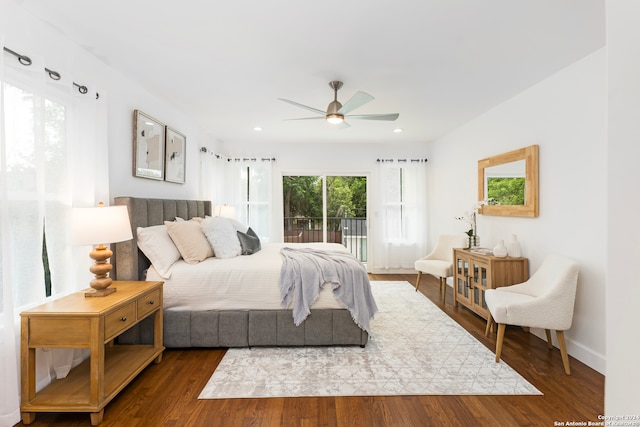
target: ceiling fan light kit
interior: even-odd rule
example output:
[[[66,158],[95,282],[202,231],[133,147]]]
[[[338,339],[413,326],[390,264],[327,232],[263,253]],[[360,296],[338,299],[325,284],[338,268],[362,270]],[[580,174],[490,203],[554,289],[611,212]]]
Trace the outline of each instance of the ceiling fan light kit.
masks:
[[[334,113],[332,114],[327,114],[326,117],[326,121],[331,124],[338,124],[344,121],[344,116],[340,114]]]
[[[339,81],[332,81],[328,84],[334,91],[334,100],[328,104],[327,111],[324,111],[289,100],[280,98],[279,100],[308,110],[316,113],[324,117],[327,123],[337,125],[341,128],[345,128],[350,126],[345,120],[346,117],[356,119],[373,120],[394,121],[399,117],[399,113],[387,114],[374,114],[356,115],[346,116],[349,112],[366,104],[376,99],[367,93],[359,91],[355,94],[343,105],[337,99],[337,91],[343,86],[343,82]],[[288,119],[289,120],[315,120],[323,117],[308,117],[310,118]]]

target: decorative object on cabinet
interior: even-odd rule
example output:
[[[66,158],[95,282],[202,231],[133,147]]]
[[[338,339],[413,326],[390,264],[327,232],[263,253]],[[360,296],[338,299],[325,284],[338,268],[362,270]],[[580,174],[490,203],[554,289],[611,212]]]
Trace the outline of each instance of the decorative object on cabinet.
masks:
[[[79,292],[49,302],[21,313],[21,408],[23,424],[32,424],[37,412],[89,412],[92,426],[102,421],[106,405],[151,362],[160,363],[164,349],[163,342],[163,282],[116,281],[119,291],[108,298],[88,299]],[[71,370],[65,378],[53,380],[49,385],[36,393],[36,348],[89,348],[91,353],[90,358]],[[113,345],[114,339],[143,320],[153,316],[153,343],[144,345]]]
[[[528,258],[500,258],[471,251],[467,249],[454,249],[454,306],[460,303],[485,319],[490,315],[485,300],[485,290],[524,282],[528,277]]]
[[[102,297],[117,291],[114,287],[109,287],[112,283],[112,279],[108,275],[113,266],[108,262],[113,253],[105,244],[127,241],[133,238],[129,220],[127,206],[105,206],[101,201],[97,207],[83,208],[73,208],[72,213],[72,242],[76,245],[98,245],[90,252],[90,256],[95,262],[89,269],[96,277],[89,283],[92,289],[86,292],[84,296],[97,297]]]
[[[165,157],[165,180],[170,182],[179,183],[185,183],[186,163],[186,136],[168,126],[167,125],[166,130]]]
[[[421,259],[415,262],[415,268],[418,272],[415,288],[418,291],[422,274],[427,273],[439,278],[440,282],[440,286],[441,296],[444,304],[446,295],[446,278],[453,276],[453,266],[451,260],[451,256],[453,248],[463,248],[467,243],[467,238],[464,234],[454,235],[443,235],[439,236],[435,247],[430,253]]]
[[[537,217],[539,213],[538,202],[538,145],[534,145],[487,158],[478,161],[478,199],[489,201],[481,207],[479,213],[486,215],[517,216],[524,217]],[[504,191],[512,188],[517,188],[516,192]]]
[[[471,211],[465,212],[465,214],[459,217],[456,217],[456,219],[466,222],[470,228],[464,233],[468,235],[468,244],[467,248],[474,248],[480,246],[480,238],[477,233],[477,214],[479,210],[486,203],[483,201],[479,201],[473,206]]]
[[[549,349],[553,348],[550,330],[555,330],[557,336],[565,373],[570,376],[570,368],[564,335],[564,331],[571,328],[579,270],[578,263],[570,258],[558,255],[548,255],[540,267],[526,282],[492,290],[487,290],[485,296],[489,313],[485,333],[487,337],[493,320],[498,324],[496,347],[496,362],[499,362],[506,324],[545,329]]]
[[[134,117],[133,164],[133,176],[159,180],[164,180],[165,172],[165,125],[152,117],[138,110],[134,110]]]
[[[516,234],[512,234],[512,239],[509,243],[507,249],[508,255],[511,257],[521,257],[522,253],[521,251],[521,247]]]
[[[504,240],[499,240],[498,244],[493,248],[493,255],[499,258],[503,258],[507,256],[508,254],[507,248],[504,243]]]

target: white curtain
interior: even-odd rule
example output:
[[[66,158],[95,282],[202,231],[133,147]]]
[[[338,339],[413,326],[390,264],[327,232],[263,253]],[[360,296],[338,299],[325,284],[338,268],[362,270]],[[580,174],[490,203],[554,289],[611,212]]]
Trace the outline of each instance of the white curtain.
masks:
[[[215,207],[216,200],[219,200],[224,192],[224,165],[225,161],[222,157],[203,147],[200,151],[200,174],[199,178],[200,198],[203,200],[210,200]]]
[[[389,160],[379,161],[378,176],[378,207],[372,237],[373,254],[372,271],[400,269],[413,269],[415,261],[425,255],[426,241],[426,160],[410,160]]]
[[[272,159],[229,158],[202,151],[201,156],[201,186],[203,197],[212,201],[213,206],[223,205],[234,206],[236,213],[236,219],[250,226],[259,236],[262,242],[272,241]]]
[[[79,92],[70,73],[64,70],[56,70],[60,75],[60,80],[53,80],[45,70],[46,58],[23,52],[13,46],[9,48],[30,57],[33,63],[29,66],[22,65],[14,55],[3,51],[0,63],[0,285],[2,289],[0,304],[0,350],[2,394],[0,401],[0,426],[12,426],[20,420],[19,403],[19,313],[48,299],[44,276],[50,275],[50,296],[54,297],[85,288],[90,279],[88,254],[89,248],[73,248],[70,242],[70,216],[72,206],[90,206],[95,204],[97,196],[108,197],[108,175],[106,139],[106,108],[104,96],[97,100],[95,88],[87,86],[86,95]],[[64,376],[72,365],[84,357],[87,351],[37,351],[37,389],[41,388],[57,376]],[[43,239],[47,244],[48,266],[43,262]]]

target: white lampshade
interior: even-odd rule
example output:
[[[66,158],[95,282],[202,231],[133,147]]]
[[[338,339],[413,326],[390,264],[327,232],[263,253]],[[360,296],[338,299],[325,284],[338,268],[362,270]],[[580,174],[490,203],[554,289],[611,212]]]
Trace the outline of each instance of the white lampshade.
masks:
[[[106,244],[129,240],[133,238],[129,220],[128,211],[126,206],[97,206],[99,207],[81,208],[74,208],[72,212],[72,243],[76,245],[89,245]]]
[[[215,206],[214,211],[214,216],[218,216],[228,218],[235,218],[235,207],[231,206],[229,206],[225,204],[226,205],[221,205]]]

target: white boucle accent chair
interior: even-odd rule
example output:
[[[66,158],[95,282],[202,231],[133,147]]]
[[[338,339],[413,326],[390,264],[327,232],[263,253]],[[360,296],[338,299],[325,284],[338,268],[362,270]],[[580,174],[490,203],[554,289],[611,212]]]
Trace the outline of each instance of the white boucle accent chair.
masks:
[[[485,294],[486,304],[490,313],[487,322],[485,337],[489,333],[493,320],[498,324],[496,347],[496,362],[499,362],[506,325],[512,325],[545,329],[549,349],[553,349],[550,331],[555,329],[562,357],[565,373],[570,376],[570,368],[564,335],[564,331],[571,328],[579,269],[578,263],[570,258],[558,255],[548,255],[538,270],[524,283],[487,290]]]
[[[440,287],[441,295],[444,305],[446,294],[446,278],[453,276],[453,248],[466,248],[468,241],[468,236],[463,234],[453,235],[444,234],[439,236],[435,248],[427,255],[421,259],[415,262],[415,269],[418,273],[416,284],[416,291],[418,291],[421,278],[423,273],[430,274],[440,279]]]

